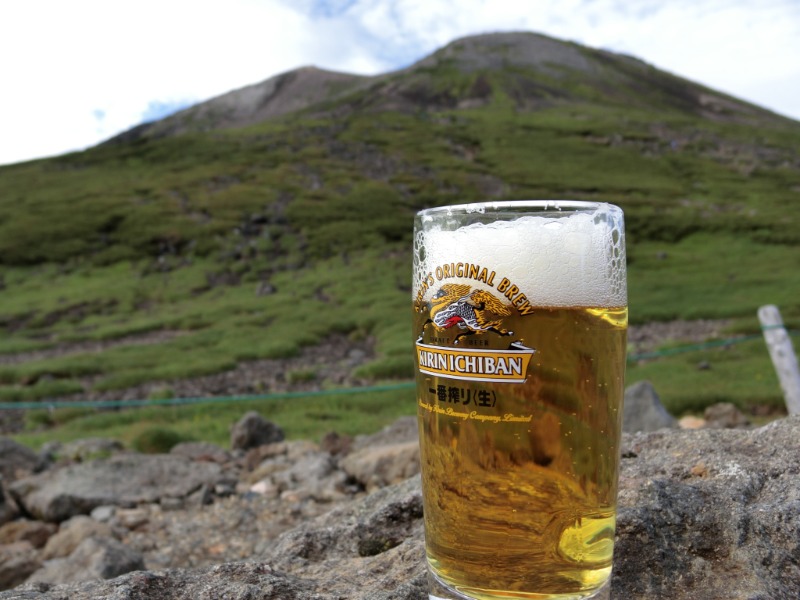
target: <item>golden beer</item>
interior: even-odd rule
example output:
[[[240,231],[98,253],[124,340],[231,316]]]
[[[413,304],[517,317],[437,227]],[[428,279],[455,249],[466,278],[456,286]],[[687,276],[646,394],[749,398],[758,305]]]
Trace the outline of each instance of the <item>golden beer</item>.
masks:
[[[604,273],[612,282],[603,288],[593,284],[591,292],[599,301],[594,304],[570,291],[581,284],[582,269],[596,260],[578,260],[577,272],[557,283],[565,301],[542,305],[536,287],[548,284],[503,261],[511,254],[524,263],[524,251],[513,247],[520,242],[536,245],[537,231],[557,221],[566,235],[582,231],[577,225],[570,229],[561,216],[530,222],[530,231],[508,245],[510,229],[463,231],[460,226],[451,245],[449,231],[431,233],[423,241],[428,245],[415,266],[414,328],[417,362],[417,390],[427,557],[434,578],[467,598],[590,598],[610,577],[614,538],[627,322],[624,282],[624,247],[616,220],[602,225],[601,240],[608,234],[608,244],[573,242],[573,246],[595,254],[603,247],[601,259],[623,274]],[[586,228],[597,228],[595,205],[581,206]],[[569,296],[576,296],[584,306],[568,306]],[[466,249],[471,238],[476,248]]]

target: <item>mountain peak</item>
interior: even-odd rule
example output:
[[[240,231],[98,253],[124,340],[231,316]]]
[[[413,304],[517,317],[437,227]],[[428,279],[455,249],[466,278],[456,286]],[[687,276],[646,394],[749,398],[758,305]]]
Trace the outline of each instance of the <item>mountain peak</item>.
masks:
[[[301,110],[322,101],[333,99],[356,88],[359,84],[371,78],[323,69],[310,65],[294,69],[274,76],[264,81],[237,89],[185,109],[156,122],[143,124],[113,138],[109,142],[124,142],[146,137],[162,137],[184,133],[246,126]]]
[[[428,66],[443,61],[449,61],[467,71],[477,71],[485,69],[498,69],[512,67],[537,68],[547,71],[557,68],[566,68],[581,72],[593,72],[593,66],[581,50],[580,45],[532,32],[519,31],[473,35],[457,39],[418,62],[418,66]]]
[[[371,111],[394,110],[407,111],[473,108],[483,105],[502,95],[511,99],[519,110],[537,110],[567,103],[610,105],[681,113],[706,119],[755,123],[785,119],[766,110],[663,71],[632,56],[593,48],[531,32],[520,31],[476,35],[457,39],[401,71],[371,77],[361,76],[306,66],[277,75],[262,82],[237,89],[177,113],[157,122],[141,125],[109,141],[116,142],[184,133],[246,126],[309,109],[317,109],[324,113],[337,103],[337,115],[363,110]]]

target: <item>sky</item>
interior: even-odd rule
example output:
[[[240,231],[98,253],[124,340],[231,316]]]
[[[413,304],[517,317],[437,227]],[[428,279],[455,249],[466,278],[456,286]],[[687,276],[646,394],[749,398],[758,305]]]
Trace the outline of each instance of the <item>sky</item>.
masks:
[[[800,120],[800,0],[171,0],[0,0],[0,165],[85,149],[143,122],[158,119],[178,109],[306,64],[356,74],[372,75],[403,68],[459,37],[501,31],[532,31],[602,49],[633,55],[659,68]]]

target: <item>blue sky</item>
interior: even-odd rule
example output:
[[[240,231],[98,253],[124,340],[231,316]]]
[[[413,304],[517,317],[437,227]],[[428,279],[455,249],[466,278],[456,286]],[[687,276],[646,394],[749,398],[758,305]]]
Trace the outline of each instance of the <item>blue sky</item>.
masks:
[[[527,30],[635,56],[656,66],[800,120],[800,0],[393,0],[114,0],[29,0],[0,3],[0,150],[0,165],[86,148],[142,122],[159,118],[172,111],[306,64],[358,74],[375,74],[404,67],[458,37],[496,31]]]

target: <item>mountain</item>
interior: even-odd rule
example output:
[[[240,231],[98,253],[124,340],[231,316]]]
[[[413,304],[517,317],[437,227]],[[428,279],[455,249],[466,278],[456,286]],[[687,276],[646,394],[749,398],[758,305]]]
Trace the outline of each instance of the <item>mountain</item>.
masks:
[[[145,382],[156,381],[166,396],[180,388],[170,381],[227,372],[251,360],[281,360],[280,374],[242,382],[241,393],[273,390],[277,384],[323,386],[354,379],[371,380],[411,376],[408,322],[411,231],[414,212],[424,207],[490,199],[569,198],[614,202],[626,211],[632,322],[716,319],[740,331],[758,330],[752,318],[761,303],[779,303],[789,323],[800,322],[800,251],[800,124],[625,56],[526,32],[471,37],[456,41],[401,71],[363,78],[306,67],[221,96],[154,123],[142,125],[92,149],[51,159],[0,167],[0,387],[0,401],[65,397],[119,397]],[[303,362],[307,349],[358,343],[358,362],[337,361],[340,376],[329,380],[320,362]],[[738,387],[724,392],[764,399],[773,393]],[[209,382],[205,393],[222,393]]]
[[[144,138],[174,135],[190,132],[200,132],[223,128],[241,127],[295,112],[324,101],[335,98],[363,86],[372,78],[329,71],[309,66],[278,75],[259,83],[235,90],[189,108],[161,120],[140,125],[111,139],[110,143],[122,143]]]
[[[157,122],[141,125],[115,138],[113,142],[245,126],[304,110],[321,116],[356,111],[461,109],[484,106],[498,93],[508,95],[520,110],[534,110],[576,102],[673,110],[703,118],[756,124],[762,121],[777,123],[786,119],[760,108],[659,70],[633,57],[590,48],[527,32],[472,36],[457,40],[402,71],[371,77],[363,77],[308,67],[293,70],[201,103]]]

